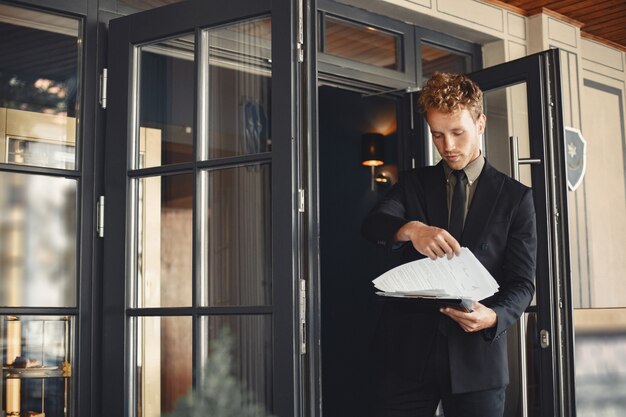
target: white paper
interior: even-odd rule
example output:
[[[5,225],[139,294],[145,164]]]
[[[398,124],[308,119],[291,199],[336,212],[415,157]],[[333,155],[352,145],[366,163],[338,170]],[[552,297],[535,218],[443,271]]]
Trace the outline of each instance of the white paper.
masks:
[[[464,247],[459,256],[454,256],[450,259],[444,257],[434,260],[426,258],[404,264],[390,270],[373,280],[375,287],[389,296],[403,296],[463,299],[479,301],[492,295],[498,290],[499,286],[495,280],[469,249]]]

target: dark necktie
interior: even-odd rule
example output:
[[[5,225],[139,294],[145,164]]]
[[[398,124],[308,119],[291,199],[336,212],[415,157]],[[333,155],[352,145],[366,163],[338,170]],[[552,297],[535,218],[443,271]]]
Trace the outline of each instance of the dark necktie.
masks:
[[[463,229],[465,210],[466,193],[465,188],[465,182],[466,176],[464,170],[456,170],[451,172],[456,178],[456,183],[454,187],[451,206],[450,215],[449,226],[448,230],[456,240],[460,242]]]

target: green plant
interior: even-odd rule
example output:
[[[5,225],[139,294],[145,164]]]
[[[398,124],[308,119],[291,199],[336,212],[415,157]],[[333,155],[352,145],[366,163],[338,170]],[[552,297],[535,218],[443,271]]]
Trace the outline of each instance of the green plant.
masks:
[[[193,389],[178,401],[173,411],[165,417],[274,417],[266,412],[265,408],[256,402],[254,396],[248,389],[233,373],[232,338],[227,330],[223,330],[211,344],[212,350],[204,370],[204,376],[199,388]]]

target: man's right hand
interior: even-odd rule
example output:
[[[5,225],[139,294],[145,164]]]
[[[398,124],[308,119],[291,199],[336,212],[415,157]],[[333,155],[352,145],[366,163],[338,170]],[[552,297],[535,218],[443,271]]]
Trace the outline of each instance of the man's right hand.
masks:
[[[460,255],[461,251],[461,247],[459,243],[449,232],[444,229],[427,225],[417,221],[411,221],[402,226],[396,233],[395,240],[401,242],[411,241],[415,249],[420,253],[432,259],[445,256],[451,258],[454,254]]]

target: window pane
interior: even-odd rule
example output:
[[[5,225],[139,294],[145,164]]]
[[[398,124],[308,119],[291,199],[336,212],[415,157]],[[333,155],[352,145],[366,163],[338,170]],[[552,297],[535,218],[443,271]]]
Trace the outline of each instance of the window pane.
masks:
[[[144,178],[140,180],[139,195],[138,249],[137,276],[137,307],[163,307],[190,306],[192,301],[192,233],[193,177],[190,173],[169,176]]]
[[[76,270],[77,212],[77,181],[69,179],[34,175],[0,172],[0,263],[0,305],[15,307],[71,307],[76,305]]]
[[[72,360],[71,356],[72,348],[73,318],[54,316],[0,316],[0,348],[3,354],[2,393],[4,415],[9,416],[42,415],[53,417],[65,417],[71,415],[71,392]]]
[[[140,88],[139,113],[139,167],[149,167],[193,161],[193,153],[194,79],[194,35],[187,35],[141,47],[139,84]]]
[[[78,108],[80,43],[78,37],[80,24],[78,20],[0,4],[0,16],[5,16],[0,25],[0,163],[7,163],[68,169],[76,169],[76,151]]]
[[[263,405],[268,408],[272,408],[272,365],[273,361],[272,352],[272,339],[271,316],[214,316],[202,318],[201,325],[202,332],[201,339],[208,347],[207,351],[203,353],[207,367],[203,369],[201,384],[207,387],[214,386],[220,382],[228,371],[228,375],[235,377],[236,382],[233,390],[238,389],[242,394],[251,393],[253,397],[247,396],[241,406]],[[221,372],[215,372],[215,366],[230,360],[230,369],[220,366]],[[229,355],[225,357],[224,352],[216,347],[225,345],[229,347]],[[235,408],[241,404],[230,404]]]
[[[192,317],[139,317],[132,319],[135,339],[137,344],[134,353],[133,363],[135,364],[134,376],[135,380],[135,407],[137,417],[149,417],[160,416],[173,410],[177,400],[188,392],[192,385],[193,368],[192,363]]]
[[[464,73],[469,72],[469,57],[462,55],[440,48],[428,45],[423,43],[421,49],[422,79],[422,83],[426,82],[437,71],[441,72]]]
[[[403,70],[398,48],[401,43],[400,36],[369,26],[325,15],[325,37],[324,52],[329,54],[380,67],[399,71]]]
[[[530,144],[529,119],[527,103],[527,84],[524,82],[484,92],[483,112],[487,115],[488,121],[483,138],[482,151],[491,164],[499,170],[513,177],[518,175],[517,179],[525,185],[532,188],[531,164],[518,165],[518,174],[512,173],[511,158],[511,136],[517,137],[518,159],[530,159]],[[536,305],[536,293],[531,302],[532,306]]]
[[[231,305],[262,305],[271,303],[271,211],[270,168],[269,164],[262,164],[204,172],[203,186],[207,196],[206,225],[206,242],[202,254],[204,274],[209,283],[205,286],[208,305],[218,306]]]
[[[501,171],[511,175],[511,164],[510,137],[515,136],[518,140],[518,158],[530,158],[530,143],[529,120],[527,101],[527,83],[518,84],[490,90],[484,93],[484,112],[488,118],[484,138],[484,151],[491,164]],[[532,188],[530,165],[519,165],[519,181]]]
[[[208,145],[202,144],[200,154],[203,159],[227,157],[271,151],[270,113],[271,107],[271,21],[268,17],[206,31],[209,47],[208,84],[206,94],[208,98],[208,123],[207,127]]]

